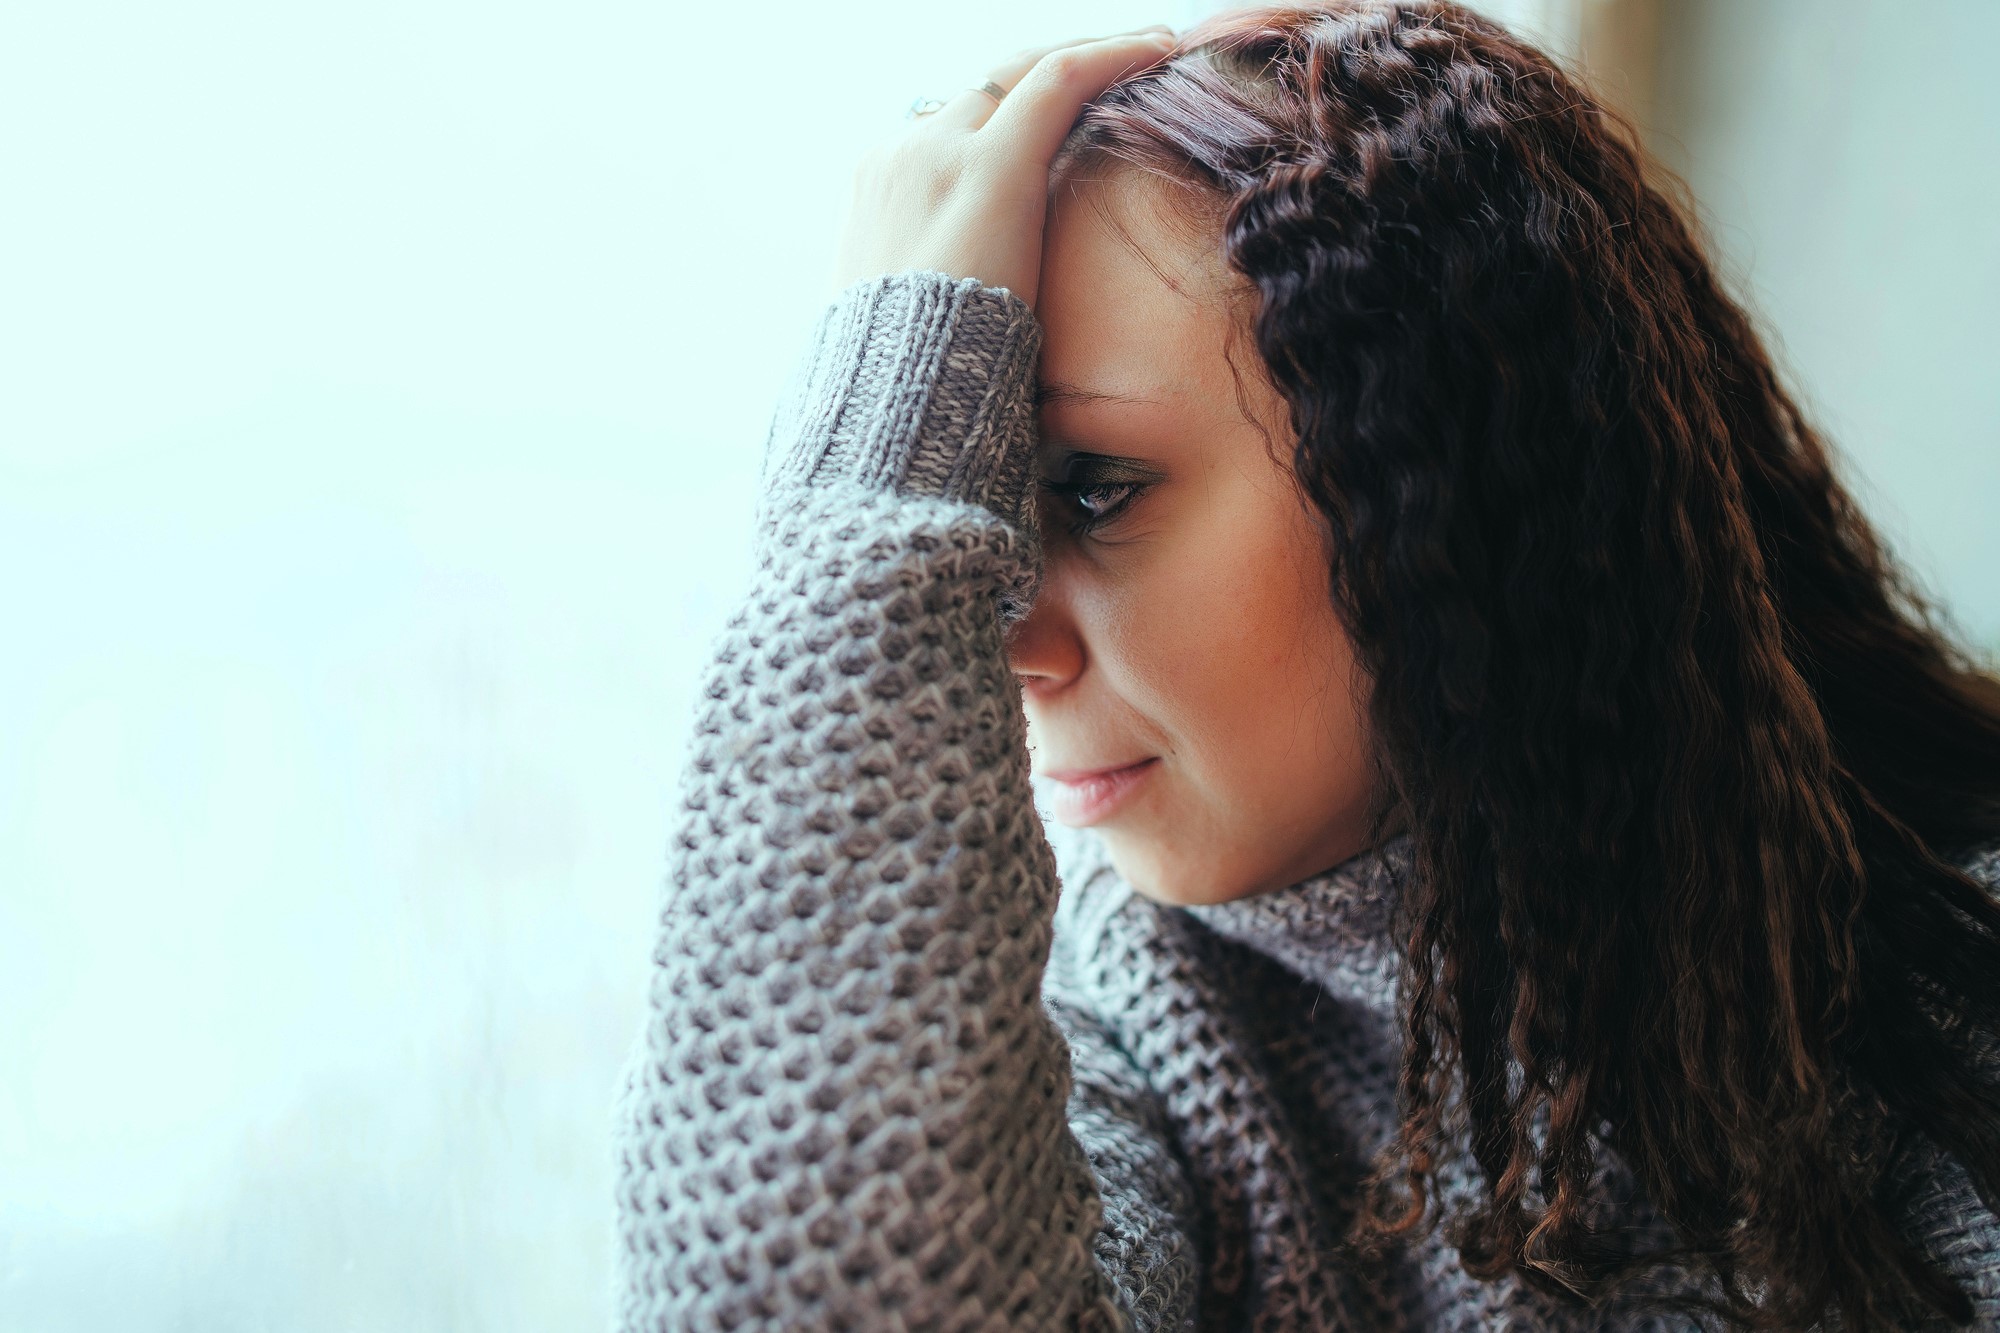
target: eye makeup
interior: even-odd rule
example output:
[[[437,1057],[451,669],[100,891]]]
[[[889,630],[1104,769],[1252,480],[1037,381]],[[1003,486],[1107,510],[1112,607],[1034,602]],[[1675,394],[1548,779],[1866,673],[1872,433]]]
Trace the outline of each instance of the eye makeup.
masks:
[[[1063,503],[1082,512],[1082,516],[1064,525],[1072,536],[1086,536],[1117,520],[1161,478],[1155,470],[1124,460],[1094,454],[1070,452],[1061,456],[1056,476],[1042,478],[1041,487],[1059,498]]]

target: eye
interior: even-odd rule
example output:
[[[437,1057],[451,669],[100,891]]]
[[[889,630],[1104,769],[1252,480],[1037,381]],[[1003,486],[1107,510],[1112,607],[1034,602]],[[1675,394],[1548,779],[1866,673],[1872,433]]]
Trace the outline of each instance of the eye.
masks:
[[[1087,478],[1080,480],[1043,479],[1041,485],[1047,491],[1084,510],[1084,517],[1065,525],[1072,536],[1087,535],[1113,520],[1129,507],[1147,487],[1145,483]]]
[[[1165,477],[1157,468],[1147,462],[1057,447],[1050,473],[1039,479],[1039,487],[1079,512],[1080,516],[1063,524],[1072,536],[1086,536],[1118,519]]]

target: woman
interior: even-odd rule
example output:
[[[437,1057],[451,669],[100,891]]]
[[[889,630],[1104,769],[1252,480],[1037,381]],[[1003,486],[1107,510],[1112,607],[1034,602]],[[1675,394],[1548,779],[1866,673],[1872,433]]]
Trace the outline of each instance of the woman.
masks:
[[[2000,1018],[2000,681],[1957,646],[1893,566],[1672,204],[1647,184],[1630,132],[1537,52],[1453,5],[1343,2],[1221,15],[1179,41],[1144,32],[1022,53],[868,160],[859,179],[836,291],[765,441],[755,582],[718,643],[696,714],[643,1028],[619,1103],[621,1329],[1901,1328],[2000,1321],[2000,1103],[1993,1036]],[[1054,784],[1060,859],[1035,808],[1030,766]]]

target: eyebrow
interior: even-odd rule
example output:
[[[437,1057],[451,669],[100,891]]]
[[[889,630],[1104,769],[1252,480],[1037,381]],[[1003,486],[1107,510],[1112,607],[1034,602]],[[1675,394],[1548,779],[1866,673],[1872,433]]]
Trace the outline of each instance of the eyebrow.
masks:
[[[1073,405],[1093,403],[1114,403],[1130,405],[1158,405],[1154,400],[1115,395],[1058,381],[1042,381],[1037,384],[1033,393],[1033,406],[1038,409],[1051,405]]]

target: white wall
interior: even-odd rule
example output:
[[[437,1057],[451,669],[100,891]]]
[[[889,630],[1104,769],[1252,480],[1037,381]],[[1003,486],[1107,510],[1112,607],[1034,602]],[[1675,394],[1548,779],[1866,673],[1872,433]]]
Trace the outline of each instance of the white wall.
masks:
[[[1992,55],[2000,46],[2000,5],[1988,0],[1660,0],[1655,141],[1657,153],[1696,188],[1739,293],[1765,318],[1794,383],[1849,462],[1852,482],[1897,549],[1976,642],[2000,652],[2000,239],[2000,90]]]

